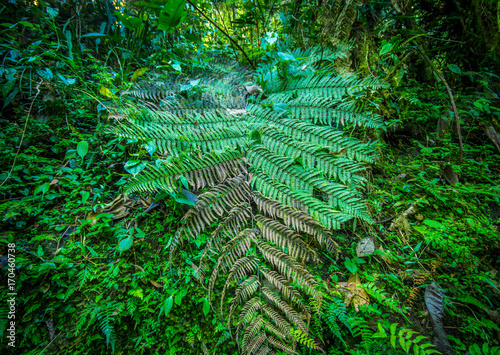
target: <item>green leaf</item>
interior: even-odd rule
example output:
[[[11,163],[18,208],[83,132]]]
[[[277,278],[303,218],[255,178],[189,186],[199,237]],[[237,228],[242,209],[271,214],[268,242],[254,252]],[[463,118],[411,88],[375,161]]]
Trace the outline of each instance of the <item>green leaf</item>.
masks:
[[[87,191],[80,191],[80,193],[82,196],[82,203],[85,204],[85,203],[88,199],[90,195],[91,194]]]
[[[35,26],[33,24],[26,21],[19,21],[18,23],[24,26],[32,28]]]
[[[291,54],[282,52],[278,52],[278,57],[284,61],[296,61],[296,58]]]
[[[55,18],[59,13],[59,9],[58,8],[54,8],[48,7],[46,8],[47,14],[49,19]]]
[[[161,12],[160,12],[158,29],[164,31],[169,32],[173,31],[176,27],[180,25],[184,19],[186,15],[184,8],[186,5],[186,0],[169,0],[164,6]]]
[[[177,64],[172,64],[172,68],[177,71],[182,73],[182,69],[180,64],[176,63]]]
[[[380,322],[377,323],[379,324],[377,324],[379,332],[375,333],[373,336],[373,337],[378,338],[386,338],[387,336],[387,334],[384,328]]]
[[[138,30],[142,23],[143,22],[141,18],[127,15],[128,14],[123,14],[119,11],[115,11],[114,14],[121,22],[125,27],[131,30]]]
[[[203,301],[203,312],[205,316],[207,316],[210,310],[210,305],[208,299],[204,298]]]
[[[130,236],[127,237],[120,241],[117,247],[117,250],[121,253],[129,249],[133,246],[133,238]]]
[[[457,74],[461,75],[462,73],[462,69],[461,71],[460,67],[455,64],[450,64],[449,66],[448,64],[448,69],[452,72],[456,74]]]
[[[180,192],[174,196],[175,201],[179,203],[185,204],[191,206],[193,206],[197,203],[196,202],[189,198],[182,192]]]
[[[182,298],[187,295],[187,289],[181,289],[176,295],[175,299],[175,303],[180,306],[182,302]]]
[[[144,75],[149,69],[150,68],[140,68],[142,69],[137,69],[132,76],[131,81],[132,82],[133,82],[139,77]]]
[[[392,43],[385,43],[387,44],[383,45],[380,51],[380,55],[383,55],[391,51],[392,47]]]
[[[180,179],[181,182],[185,189],[189,189],[189,183],[186,177],[181,175],[179,179]]]
[[[48,190],[49,192],[50,187],[50,183],[45,183],[35,188],[34,193],[34,195],[36,195],[41,192],[43,196]]]
[[[80,141],[77,146],[77,152],[78,154],[82,159],[87,155],[89,146],[87,141]]]
[[[97,252],[91,247],[87,245],[88,246],[86,246],[89,251],[93,257],[97,257],[99,256]]]
[[[41,257],[42,255],[43,257],[44,252],[42,247],[39,243],[37,251],[37,255]]]
[[[291,112],[291,108],[285,103],[275,103],[273,107],[273,111],[275,111],[279,113],[280,114],[290,114]]]
[[[66,86],[70,85],[69,84],[68,82],[64,76],[58,73],[57,75]]]
[[[173,301],[174,301],[173,297],[175,296],[171,296],[165,301],[163,310],[165,314],[166,317],[170,311],[171,310],[173,306]]]
[[[144,145],[146,151],[150,154],[151,158],[156,151],[157,149],[157,147],[154,141],[152,140],[148,142]]]
[[[80,36],[83,37],[104,37],[107,35],[100,33],[87,33],[87,34]]]
[[[126,163],[124,167],[127,172],[133,175],[135,175],[139,173],[141,171],[147,166],[147,162],[139,161],[135,160],[131,160]]]
[[[19,90],[13,90],[5,99],[4,101],[3,108],[7,107],[15,96],[17,95],[18,91]]]
[[[391,323],[390,330],[391,335],[390,340],[391,345],[395,350],[396,346],[396,330],[398,325],[397,323],[393,323],[392,325]]]
[[[65,32],[66,40],[68,48],[68,56],[70,60],[73,60],[73,54],[72,50],[73,46],[72,41],[71,31],[67,30]]]
[[[353,262],[351,260],[349,257],[346,257],[346,259],[344,263],[346,267],[352,274],[356,273],[356,272],[358,269],[357,265]]]
[[[430,227],[435,229],[439,229],[443,230],[447,228],[442,224],[438,222],[433,220],[426,219],[422,222],[425,224]]]
[[[52,80],[53,76],[53,75],[52,71],[48,68],[45,68],[45,70],[39,69],[36,70],[37,74],[44,79],[48,81]]]
[[[253,130],[251,133],[251,137],[250,137],[252,141],[253,141],[257,144],[261,144],[261,135],[260,131],[256,130]]]

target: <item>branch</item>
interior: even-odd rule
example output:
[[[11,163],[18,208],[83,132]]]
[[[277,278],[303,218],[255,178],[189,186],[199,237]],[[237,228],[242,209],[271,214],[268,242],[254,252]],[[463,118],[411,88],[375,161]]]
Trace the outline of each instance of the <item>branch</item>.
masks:
[[[207,20],[216,28],[220,31],[238,48],[242,53],[246,59],[250,64],[252,67],[256,67],[255,66],[241,46],[233,39],[231,37],[228,33],[223,30],[213,21],[208,17],[195,5],[189,0],[187,0],[188,5],[189,4]]]

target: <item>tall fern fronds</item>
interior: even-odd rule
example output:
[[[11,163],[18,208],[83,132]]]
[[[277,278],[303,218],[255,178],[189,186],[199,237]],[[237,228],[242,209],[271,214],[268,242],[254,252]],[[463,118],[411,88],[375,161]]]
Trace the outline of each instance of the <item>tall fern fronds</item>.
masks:
[[[209,296],[215,293],[216,280],[222,280],[224,285],[216,294],[218,304],[216,308],[233,333],[243,354],[268,354],[277,349],[292,354],[297,353],[297,344],[318,350],[322,339],[309,328],[310,320],[320,313],[311,310],[310,304],[322,304],[323,292],[310,267],[319,261],[318,247],[336,251],[331,229],[341,228],[342,223],[354,218],[371,222],[360,190],[365,182],[363,172],[376,157],[373,143],[366,143],[345,135],[344,127],[364,126],[377,129],[383,126],[382,118],[366,111],[361,102],[351,102],[352,95],[361,96],[365,90],[376,90],[384,87],[378,79],[360,79],[353,75],[338,75],[327,73],[326,61],[333,63],[338,54],[313,48],[303,52],[279,52],[269,66],[258,69],[256,76],[264,91],[249,104],[242,88],[246,78],[239,72],[231,76],[231,66],[211,67],[214,73],[198,72],[192,79],[176,76],[162,81],[152,76],[152,83],[142,82],[124,94],[133,100],[109,115],[115,122],[110,131],[122,137],[138,139],[147,144],[148,151],[156,151],[156,162],[131,180],[127,192],[165,191],[173,195],[179,193],[182,186],[200,192],[197,203],[188,211],[170,244],[170,257],[186,241],[193,241],[214,222],[219,222],[205,245],[197,271],[198,280],[208,287]],[[336,322],[348,324],[339,307]]]
[[[107,304],[92,304],[86,307],[80,315],[79,320],[76,326],[75,335],[79,334],[83,327],[86,330],[97,322],[101,330],[105,336],[107,346],[111,346],[112,353],[114,354],[116,338],[115,338],[113,313],[117,310],[117,305],[114,301]]]

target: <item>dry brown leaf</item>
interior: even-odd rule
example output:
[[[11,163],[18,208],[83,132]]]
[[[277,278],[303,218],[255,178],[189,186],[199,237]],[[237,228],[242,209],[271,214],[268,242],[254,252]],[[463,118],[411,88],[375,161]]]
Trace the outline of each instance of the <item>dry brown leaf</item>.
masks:
[[[446,180],[452,185],[453,185],[459,182],[459,180],[458,176],[451,166],[450,165],[446,165],[444,168],[443,174]]]
[[[160,284],[155,281],[151,280],[149,280],[152,285],[156,288],[163,288],[163,285]]]
[[[86,220],[92,220],[91,225],[95,225],[97,222],[97,214],[93,213],[94,212],[89,212],[87,216],[86,215]]]
[[[348,282],[340,282],[336,284],[336,287],[339,288],[339,291],[343,292],[345,297],[344,301],[347,306],[352,305],[358,313],[359,309],[359,306],[370,303],[368,295],[365,290],[360,287],[361,283],[359,277],[356,273],[350,275]]]
[[[127,196],[120,194],[117,198],[109,204],[106,205],[105,212],[114,214],[113,215],[112,219],[118,219],[122,218],[126,216],[130,213],[130,209],[135,205],[136,201],[127,198]]]

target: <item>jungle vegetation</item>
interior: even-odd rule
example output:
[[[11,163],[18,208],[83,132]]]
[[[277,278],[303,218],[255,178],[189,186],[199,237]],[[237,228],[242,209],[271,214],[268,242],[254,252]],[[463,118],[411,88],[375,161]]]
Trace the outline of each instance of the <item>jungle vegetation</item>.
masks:
[[[1,160],[0,181],[0,348],[14,354],[447,354],[500,354],[500,79],[499,74],[500,2],[491,0],[393,0],[389,1],[347,0],[249,0],[241,1],[169,0],[133,1],[85,0],[7,0],[0,6]]]

